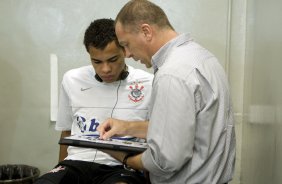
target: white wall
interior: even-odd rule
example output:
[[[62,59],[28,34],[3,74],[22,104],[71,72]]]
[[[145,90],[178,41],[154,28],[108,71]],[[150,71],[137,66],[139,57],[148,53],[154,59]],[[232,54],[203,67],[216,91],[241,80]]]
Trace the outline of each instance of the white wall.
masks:
[[[282,27],[281,20],[282,14],[281,10],[282,6],[282,1],[278,0],[248,0],[247,8],[247,35],[245,75],[244,110],[245,116],[243,126],[242,161],[242,184],[264,184],[269,183],[278,184],[282,184],[282,178],[281,174],[282,164],[282,139],[281,130],[282,120],[281,118],[282,110],[281,106],[282,102],[282,87],[281,82],[282,76],[281,72],[282,64]]]

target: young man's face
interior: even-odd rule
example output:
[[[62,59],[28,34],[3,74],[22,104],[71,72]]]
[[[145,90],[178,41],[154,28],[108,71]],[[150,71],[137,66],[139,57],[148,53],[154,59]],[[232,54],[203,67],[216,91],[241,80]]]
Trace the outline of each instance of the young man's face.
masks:
[[[148,54],[148,47],[146,46],[146,42],[144,38],[141,33],[137,33],[131,32],[126,31],[123,27],[118,21],[115,27],[116,34],[118,38],[120,45],[124,47],[126,53],[126,57],[132,57],[135,61],[140,60],[141,63],[145,64],[147,68],[150,68],[152,66],[151,62],[151,58]]]
[[[119,80],[121,72],[125,69],[125,60],[124,62],[125,55],[124,50],[120,47],[116,45],[115,41],[109,43],[103,50],[95,48],[96,47],[90,46],[89,47],[89,52],[91,61],[96,73],[104,81],[102,82],[110,83]]]

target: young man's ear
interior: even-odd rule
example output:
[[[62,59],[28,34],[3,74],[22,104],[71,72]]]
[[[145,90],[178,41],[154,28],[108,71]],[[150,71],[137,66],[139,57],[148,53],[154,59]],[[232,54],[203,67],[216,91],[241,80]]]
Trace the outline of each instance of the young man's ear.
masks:
[[[141,26],[141,30],[143,34],[146,39],[146,40],[150,41],[152,38],[152,27],[148,24],[142,24]]]

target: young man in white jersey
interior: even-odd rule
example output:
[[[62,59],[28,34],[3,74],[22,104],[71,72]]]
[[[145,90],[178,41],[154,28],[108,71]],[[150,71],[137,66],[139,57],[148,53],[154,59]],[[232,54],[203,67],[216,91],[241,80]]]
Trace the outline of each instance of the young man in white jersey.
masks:
[[[92,65],[86,66],[68,71],[64,75],[61,87],[59,106],[58,118],[55,129],[62,132],[61,137],[72,135],[98,135],[97,127],[108,117],[131,120],[148,120],[148,109],[150,98],[153,75],[141,70],[126,65],[124,60],[125,56],[124,49],[119,45],[115,34],[114,25],[114,21],[110,19],[98,19],[91,23],[87,29],[84,36],[84,44],[88,53],[89,53]],[[123,168],[122,163],[115,159],[109,155],[95,149],[66,146],[60,146],[59,164],[52,170],[38,179],[35,183],[76,183],[91,183],[129,183],[145,183],[144,178],[141,173],[129,171]]]

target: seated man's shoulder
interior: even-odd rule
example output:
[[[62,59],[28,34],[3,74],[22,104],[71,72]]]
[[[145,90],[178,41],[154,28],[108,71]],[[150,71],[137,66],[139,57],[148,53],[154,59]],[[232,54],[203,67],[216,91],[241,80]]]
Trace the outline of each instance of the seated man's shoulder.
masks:
[[[64,73],[64,77],[65,79],[76,78],[83,78],[89,76],[93,76],[94,72],[94,70],[92,66],[90,65],[86,66],[84,66],[77,68],[71,69]]]
[[[76,68],[71,69],[64,73],[66,74],[63,75],[75,75],[83,73],[92,72],[93,72],[93,67],[90,65],[86,65],[88,66],[84,66]]]

